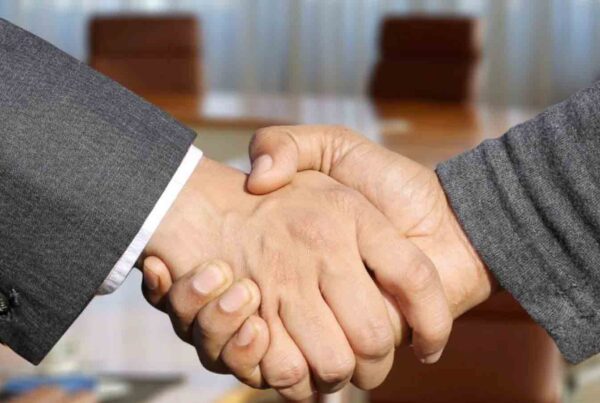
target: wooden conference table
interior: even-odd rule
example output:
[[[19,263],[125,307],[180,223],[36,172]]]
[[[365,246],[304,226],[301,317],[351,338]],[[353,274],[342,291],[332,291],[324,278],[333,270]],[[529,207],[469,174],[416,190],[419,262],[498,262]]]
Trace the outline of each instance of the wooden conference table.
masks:
[[[250,133],[256,128],[276,124],[308,124],[325,123],[346,125],[394,151],[401,153],[430,167],[475,146],[485,139],[500,136],[509,128],[530,118],[535,114],[534,110],[519,108],[400,101],[378,103],[366,98],[350,98],[264,95],[246,96],[227,94],[208,94],[202,97],[167,95],[146,96],[150,101],[164,108],[180,120],[198,129],[200,146],[209,146],[212,139],[202,136],[203,130],[212,130],[213,136],[219,136],[218,129],[235,129],[241,131],[246,139],[230,137],[213,152],[218,154],[222,149],[241,145],[243,159]],[[395,367],[384,385],[371,393],[371,400],[379,402],[442,402],[457,401],[515,402],[519,401],[554,402],[559,401],[561,361],[553,342],[524,312],[507,294],[501,294],[457,321],[451,341],[441,362],[433,366],[424,366],[416,362],[407,348],[397,351]]]

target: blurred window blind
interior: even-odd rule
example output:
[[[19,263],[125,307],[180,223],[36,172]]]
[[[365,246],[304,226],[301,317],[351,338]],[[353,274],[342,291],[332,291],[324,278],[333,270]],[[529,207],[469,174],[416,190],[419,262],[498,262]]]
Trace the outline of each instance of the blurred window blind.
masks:
[[[478,16],[483,19],[486,33],[484,51],[482,100],[499,104],[520,104],[545,105],[556,101],[600,78],[600,1],[596,0],[102,0],[1,0],[0,16],[28,29],[82,60],[87,58],[86,39],[88,18],[91,14],[126,12],[193,12],[201,21],[203,36],[204,89],[225,91],[285,93],[319,93],[353,95],[365,93],[366,83],[376,55],[376,39],[380,18],[391,13],[421,12],[438,13],[458,13]]]

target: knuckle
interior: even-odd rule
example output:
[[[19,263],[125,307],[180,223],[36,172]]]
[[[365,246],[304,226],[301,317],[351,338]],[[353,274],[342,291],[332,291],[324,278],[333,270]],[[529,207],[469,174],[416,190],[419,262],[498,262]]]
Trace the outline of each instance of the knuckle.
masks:
[[[412,295],[421,295],[433,285],[437,282],[436,271],[428,264],[419,260],[405,269],[405,275],[403,279],[410,297]]]
[[[361,340],[356,352],[362,358],[370,360],[378,360],[387,356],[394,347],[394,335],[389,323],[386,321],[380,321],[371,324],[363,328],[360,340]]]
[[[190,327],[185,324],[181,319],[170,312],[169,317],[174,331],[177,336],[184,342],[189,344],[193,344],[192,336]]]
[[[273,366],[273,371],[270,377],[269,382],[270,385],[275,388],[285,388],[290,387],[299,383],[308,375],[308,368],[304,362],[296,357],[284,356]]]
[[[282,131],[283,127],[279,126],[270,126],[262,128],[255,131],[255,133],[253,134],[250,142],[251,146],[257,146],[264,142],[269,140],[278,133]]]
[[[345,136],[354,135],[354,131],[348,127],[344,125],[337,124],[331,126],[331,131],[333,135],[338,136]]]
[[[283,389],[279,389],[278,391],[284,399],[292,401],[305,401],[309,399],[313,396],[314,392],[310,387],[303,385],[297,385],[291,388]]]
[[[222,360],[222,347],[220,343],[214,339],[204,337],[204,336],[197,326],[194,329],[191,343],[196,350],[198,357],[203,366],[212,372],[217,372],[224,373],[221,371],[227,371],[227,373],[231,372],[231,368],[224,364]]]
[[[266,140],[266,139],[268,135],[266,131],[267,129],[263,128],[256,131],[252,136],[250,140],[249,145],[250,154],[253,155],[253,153],[257,152]]]
[[[355,366],[355,362],[353,356],[344,356],[338,358],[327,363],[316,371],[316,376],[323,382],[327,384],[338,384],[349,380],[353,373]]]
[[[170,316],[178,320],[184,316],[186,304],[184,304],[181,300],[180,296],[175,287],[169,292],[168,297],[168,303]]]
[[[238,377],[246,378],[250,378],[251,373],[258,369],[257,363],[252,363],[248,362],[244,359],[240,359],[238,352],[231,351],[231,349],[225,348],[222,354],[222,360],[224,364],[229,368],[231,372]]]
[[[260,370],[258,366],[254,366],[256,367],[251,367],[239,369],[235,369],[232,371],[234,376],[236,376],[239,380],[247,385],[256,389],[260,389],[265,388],[266,385],[264,385],[260,378]]]
[[[439,318],[434,324],[427,327],[423,332],[423,338],[430,344],[436,346],[436,350],[441,346],[445,344],[451,332],[452,324],[452,320],[444,316],[443,318]]]
[[[252,137],[252,142],[259,141],[270,134],[273,130],[276,127],[271,126],[270,127],[266,127],[256,130]]]
[[[364,138],[356,133],[355,131],[343,125],[332,125],[329,132],[329,137],[331,138],[331,142],[335,147],[335,149],[342,150],[357,144],[363,143]]]
[[[211,339],[215,337],[218,333],[217,328],[215,325],[218,321],[213,315],[214,311],[206,310],[201,310],[196,316],[196,326],[200,334],[203,339]]]

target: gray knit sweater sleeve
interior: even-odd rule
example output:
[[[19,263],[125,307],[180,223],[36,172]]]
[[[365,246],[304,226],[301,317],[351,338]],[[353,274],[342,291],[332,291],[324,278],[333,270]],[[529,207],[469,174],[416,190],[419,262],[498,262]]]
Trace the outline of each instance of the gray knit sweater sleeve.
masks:
[[[501,285],[513,295],[535,320],[549,332],[568,361],[577,362],[600,352],[600,83],[576,94],[566,101],[550,108],[535,118],[512,129],[499,139],[485,141],[475,149],[437,166],[437,172],[451,204],[471,241]]]

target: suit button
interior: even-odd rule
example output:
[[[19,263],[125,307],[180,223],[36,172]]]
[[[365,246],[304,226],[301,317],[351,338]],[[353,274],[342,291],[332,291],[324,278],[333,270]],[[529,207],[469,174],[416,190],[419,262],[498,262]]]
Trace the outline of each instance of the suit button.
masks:
[[[0,314],[6,314],[9,310],[10,308],[10,304],[8,298],[2,293],[0,293]]]

